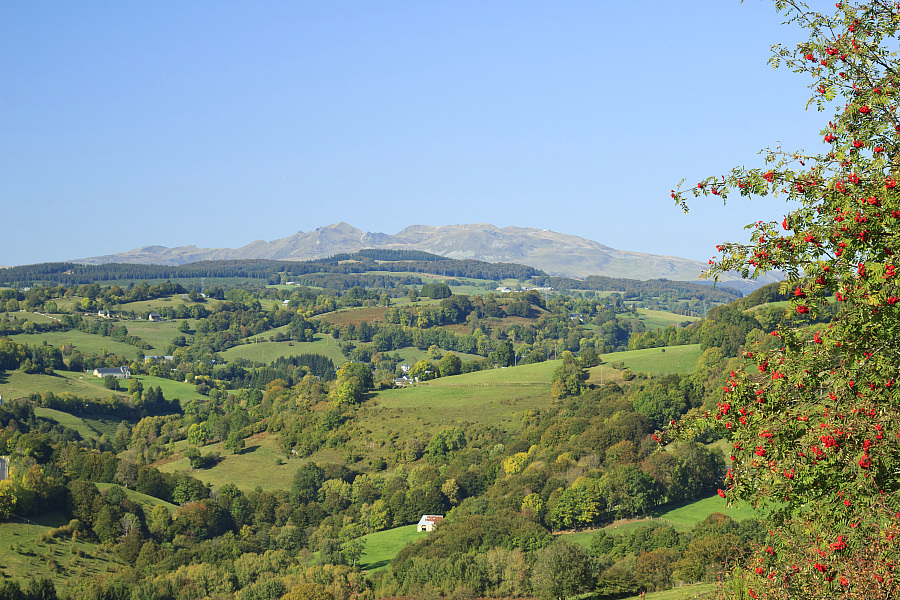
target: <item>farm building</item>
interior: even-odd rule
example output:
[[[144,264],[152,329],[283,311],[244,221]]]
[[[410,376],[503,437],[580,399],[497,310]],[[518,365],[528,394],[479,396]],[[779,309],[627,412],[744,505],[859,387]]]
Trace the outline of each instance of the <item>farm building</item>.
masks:
[[[151,321],[155,322],[162,321],[163,319],[159,313],[151,312],[148,316],[148,320]]]
[[[417,531],[422,532],[429,532],[433,530],[437,523],[443,519],[443,515],[423,515],[417,525]]]
[[[130,369],[126,365],[118,368],[98,368],[93,371],[94,375],[100,378],[104,378],[107,376],[112,376],[118,379],[129,379],[131,375]]]

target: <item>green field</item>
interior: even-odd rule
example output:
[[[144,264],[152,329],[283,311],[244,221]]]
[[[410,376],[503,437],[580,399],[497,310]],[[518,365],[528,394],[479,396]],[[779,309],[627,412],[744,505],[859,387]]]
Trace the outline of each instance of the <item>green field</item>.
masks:
[[[82,439],[87,440],[91,438],[98,438],[103,434],[80,417],[64,412],[53,409],[40,407],[34,407],[35,416],[49,418],[63,426],[73,429],[78,432]]]
[[[0,396],[10,400],[29,397],[33,393],[42,394],[47,391],[51,391],[56,394],[63,392],[70,392],[80,397],[91,398],[108,398],[113,392],[104,386],[104,381],[88,373],[65,371],[56,371],[55,375],[33,374],[26,374],[18,370],[0,373]]]
[[[118,323],[123,325],[127,328],[129,335],[135,335],[154,347],[152,351],[145,351],[145,354],[163,354],[166,347],[178,336],[183,335],[177,328],[182,320],[159,322],[152,322],[144,320],[138,321],[122,321]],[[192,319],[186,319],[193,330],[196,321]]]
[[[313,353],[323,355],[331,359],[337,368],[346,361],[337,344],[330,336],[322,334],[316,334],[316,342],[271,342],[267,341],[245,344],[231,348],[221,354],[227,362],[239,358],[260,362],[271,362],[279,357],[294,356]],[[270,332],[265,332],[259,339],[268,339]]]
[[[637,595],[626,598],[623,600],[712,600],[717,597],[717,584],[713,583],[699,583],[695,584],[685,585],[672,589],[656,592],[647,593],[644,597]]]
[[[712,496],[688,503],[664,506],[652,511],[650,518],[636,519],[616,522],[601,529],[611,534],[621,534],[634,529],[660,523],[671,526],[678,531],[686,532],[715,512],[721,513],[737,521],[757,518],[757,512],[750,506],[745,504],[727,507],[724,499],[717,495]],[[589,546],[593,537],[599,530],[587,530],[579,532],[559,534],[564,536],[565,540]]]
[[[27,522],[22,520],[0,523],[0,577],[17,579],[21,582],[42,577],[50,577],[57,586],[63,586],[76,577],[89,577],[118,571],[121,565],[114,553],[106,552],[99,545],[69,538],[60,538],[42,541],[38,538],[51,529],[69,523],[62,514],[49,514],[34,518]]]
[[[124,487],[113,483],[95,483],[96,487],[102,491],[115,487],[121,489],[129,499],[138,504],[145,506],[153,507],[159,505],[166,507],[173,515],[178,507],[176,505],[165,501]]]
[[[50,316],[44,314],[24,311],[7,313],[10,318],[15,317],[21,322],[26,320],[35,323],[49,323],[54,322],[57,320]]]
[[[177,381],[155,377],[140,375],[132,377],[142,382],[145,390],[149,387],[161,387],[165,399],[172,399],[177,398],[184,402],[191,399],[202,399],[206,397],[197,392],[193,384],[182,381]],[[127,386],[126,382],[123,387]]]
[[[415,525],[408,525],[363,536],[366,544],[365,551],[360,560],[360,566],[362,570],[369,571],[385,568],[401,549],[410,543],[428,535],[428,533],[418,532]]]
[[[123,355],[130,360],[134,360],[139,350],[134,346],[123,342],[119,342],[109,337],[92,334],[77,330],[62,332],[57,331],[35,334],[20,334],[9,336],[14,342],[22,344],[39,345],[46,341],[48,345],[60,348],[66,343],[72,344],[75,348],[86,354],[100,354],[104,352]]]
[[[265,434],[247,437],[245,449],[239,454],[233,454],[222,449],[222,443],[211,444],[200,448],[203,455],[218,451],[224,459],[209,469],[192,469],[187,459],[183,458],[157,465],[161,471],[172,473],[176,471],[188,472],[194,477],[217,488],[227,483],[232,483],[244,490],[251,490],[258,486],[265,490],[289,489],[295,472],[303,462],[296,460],[287,460],[276,439]],[[182,444],[174,446],[179,449],[187,448],[187,443]],[[279,465],[275,464],[277,459],[281,459],[285,464]],[[317,461],[322,462],[322,458],[314,457]]]
[[[701,317],[695,317],[682,315],[666,311],[653,310],[641,308],[637,309],[639,321],[640,319],[648,329],[662,329],[672,325],[678,326],[681,322],[693,322],[701,320]]]
[[[691,345],[675,346],[663,348],[654,348],[605,354],[601,358],[604,364],[590,369],[592,383],[595,376],[599,379],[599,373],[602,365],[605,371],[610,363],[623,362],[625,367],[636,373],[641,372],[654,375],[673,373],[688,374],[694,371],[697,361],[702,353],[699,343]]]

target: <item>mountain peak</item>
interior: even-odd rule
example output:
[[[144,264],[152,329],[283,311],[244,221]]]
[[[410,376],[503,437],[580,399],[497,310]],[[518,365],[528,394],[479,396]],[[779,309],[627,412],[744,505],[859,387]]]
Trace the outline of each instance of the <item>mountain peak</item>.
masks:
[[[309,260],[374,248],[420,250],[450,258],[526,264],[552,274],[578,278],[593,275],[634,279],[660,279],[695,281],[708,265],[697,261],[671,256],[662,256],[614,249],[582,237],[542,229],[511,226],[501,228],[487,223],[462,224],[442,226],[410,225],[394,235],[364,231],[342,221],[305,233],[300,231],[290,236],[269,242],[256,241],[237,249],[202,249],[191,246],[171,249],[157,246],[149,246],[123,253],[74,261],[86,263],[128,262],[146,264],[181,264],[202,260],[244,259]],[[719,277],[722,284],[749,290],[777,280],[776,276],[765,276],[754,282],[745,281],[738,276]]]

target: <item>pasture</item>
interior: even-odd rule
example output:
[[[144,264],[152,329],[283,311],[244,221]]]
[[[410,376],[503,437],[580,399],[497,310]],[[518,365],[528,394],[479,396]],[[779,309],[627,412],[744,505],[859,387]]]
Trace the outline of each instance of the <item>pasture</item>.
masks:
[[[54,375],[36,374],[26,374],[20,371],[12,371],[0,372],[0,396],[10,400],[29,397],[33,393],[42,394],[47,391],[51,391],[55,394],[69,392],[80,397],[91,398],[106,398],[115,393],[104,386],[104,380],[96,377],[89,373],[65,371],[56,371]]]
[[[649,329],[663,329],[671,325],[677,326],[681,323],[688,322],[695,322],[701,320],[701,317],[689,316],[679,314],[666,311],[654,310],[639,308],[637,310],[639,320]]]
[[[164,506],[173,516],[177,508],[176,505],[154,497],[121,486],[113,483],[95,483],[96,487],[102,492],[114,487],[122,490],[127,498],[139,505],[150,507],[150,509],[155,506],[160,505]]]
[[[49,345],[60,348],[67,343],[71,344],[83,353],[99,355],[104,352],[123,355],[130,360],[134,360],[139,350],[135,346],[106,337],[88,333],[78,330],[64,331],[57,331],[34,334],[17,334],[8,337],[18,344],[42,345],[44,341]]]
[[[247,343],[228,349],[220,355],[227,361],[243,358],[252,361],[268,363],[280,357],[294,356],[313,353],[323,355],[331,359],[337,368],[346,361],[337,344],[330,336],[316,333],[314,342],[277,342],[263,341],[256,343]],[[267,339],[270,332],[266,332],[265,339]]]
[[[54,528],[69,523],[62,513],[52,513],[46,515],[0,523],[0,573],[4,579],[11,578],[24,582],[31,579],[46,577],[52,579],[57,586],[63,586],[76,577],[102,576],[117,571],[122,565],[114,552],[108,552],[99,545],[66,537],[41,540],[41,536]]]
[[[145,390],[149,387],[160,387],[165,398],[169,400],[177,398],[183,403],[191,399],[202,399],[206,398],[196,390],[194,385],[186,382],[142,375],[133,376],[133,379],[138,379],[143,385]],[[123,387],[127,386],[126,382]]]
[[[179,456],[174,460],[155,464],[163,472],[185,471],[196,478],[217,488],[230,482],[245,490],[252,490],[258,486],[265,490],[290,489],[294,473],[303,462],[286,459],[276,437],[263,433],[247,438],[244,450],[236,454],[224,450],[220,442],[198,448],[204,455],[214,452],[219,452],[222,458],[215,466],[205,469],[191,469],[188,459]],[[187,443],[174,446],[182,450],[187,448]],[[322,457],[314,456],[315,461],[322,462]],[[277,465],[276,460],[282,460],[284,464]]]
[[[604,364],[590,369],[592,384],[596,376],[598,383],[601,366],[604,371],[604,379],[610,363],[624,362],[624,367],[629,369],[636,373],[641,372],[651,375],[660,375],[672,373],[688,374],[694,371],[697,361],[702,353],[699,343],[691,345],[675,346],[663,348],[653,348],[606,354],[600,356]]]
[[[102,433],[83,419],[77,416],[64,412],[53,409],[41,407],[35,407],[34,410],[36,416],[50,419],[63,426],[77,431],[83,440],[87,440],[93,438],[100,438]]]
[[[652,511],[650,517],[618,521],[602,528],[571,533],[565,532],[558,534],[564,536],[565,540],[589,547],[593,536],[601,529],[607,533],[619,535],[634,529],[660,523],[668,525],[681,532],[688,531],[712,514],[718,512],[738,521],[757,518],[757,513],[751,506],[744,504],[733,506],[726,506],[725,500],[716,494],[709,497],[685,503],[671,504],[660,507]]]
[[[183,335],[177,328],[181,320],[157,322],[151,322],[147,320],[131,320],[118,323],[126,327],[130,335],[134,335],[145,341],[153,347],[153,351],[145,351],[145,354],[163,354],[166,347],[178,336]],[[187,320],[193,331],[197,320],[190,319]]]
[[[402,548],[411,543],[428,535],[428,533],[418,532],[413,524],[369,534],[363,537],[366,543],[365,551],[360,560],[360,566],[362,570],[367,571],[379,570],[388,566],[390,562]]]

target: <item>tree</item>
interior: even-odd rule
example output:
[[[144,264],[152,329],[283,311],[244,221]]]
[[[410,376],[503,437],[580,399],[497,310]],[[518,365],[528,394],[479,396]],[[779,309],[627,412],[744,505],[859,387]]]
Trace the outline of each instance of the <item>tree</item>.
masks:
[[[514,366],[515,362],[515,353],[511,341],[507,340],[504,342],[499,344],[494,353],[494,357],[497,364],[501,367],[505,367]]]
[[[457,375],[460,373],[462,366],[462,362],[458,355],[448,351],[440,360],[438,364],[438,368],[441,377]]]
[[[900,23],[895,4],[880,0],[857,2],[839,1],[833,16],[811,11],[801,0],[776,0],[776,9],[810,32],[809,39],[793,48],[776,45],[772,63],[812,76],[812,103],[820,110],[837,106],[822,134],[828,149],[820,155],[768,150],[763,168],[735,168],[729,175],[706,178],[693,189],[694,195],[726,197],[733,192],[749,197],[781,194],[798,205],[779,223],[755,223],[749,243],[724,243],[717,248],[723,255],[711,266],[711,277],[732,269],[752,277],[774,269],[788,276],[780,291],[791,293],[790,318],[781,320],[773,334],[781,343],[773,349],[752,347],[743,355],[757,367],[733,371],[717,410],[675,426],[672,431],[683,438],[702,428],[715,428],[733,444],[733,476],[721,495],[758,504],[770,522],[771,535],[749,563],[755,568],[736,570],[751,597],[796,598],[852,597],[885,598],[900,595],[900,530],[896,516],[900,510],[900,390],[897,367],[900,362],[900,287],[896,273],[900,243],[900,125],[895,98],[900,62],[894,54]],[[837,315],[824,328],[809,330],[809,322],[825,314],[831,296],[839,305]],[[678,190],[672,197],[686,209],[685,192]]]
[[[570,351],[565,351],[562,355],[562,364],[556,368],[551,379],[552,385],[551,391],[555,399],[560,399],[567,397],[580,395],[584,390],[587,374],[586,370],[580,366]]]
[[[115,391],[119,391],[119,383],[117,378],[113,375],[106,375],[104,378],[104,384],[106,388]]]
[[[593,575],[590,556],[582,546],[561,540],[557,541],[538,552],[532,576],[532,585],[536,593],[542,598],[549,600],[554,599],[558,600],[581,593],[590,589],[593,582]]]

